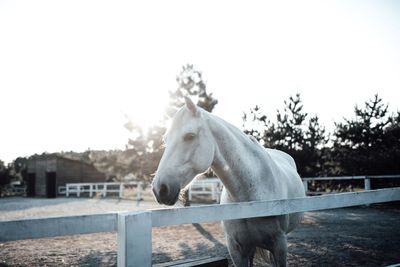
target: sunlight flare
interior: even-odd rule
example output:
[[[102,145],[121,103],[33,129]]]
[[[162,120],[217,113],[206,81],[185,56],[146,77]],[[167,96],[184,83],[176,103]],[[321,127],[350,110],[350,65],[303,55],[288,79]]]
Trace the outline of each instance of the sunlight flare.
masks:
[[[160,123],[163,119],[165,115],[165,110],[167,106],[167,102],[168,98],[165,96],[157,96],[155,93],[154,96],[151,90],[146,94],[140,94],[139,96],[131,97],[133,100],[124,107],[124,112],[128,120],[136,127],[140,127],[145,134],[151,127]]]

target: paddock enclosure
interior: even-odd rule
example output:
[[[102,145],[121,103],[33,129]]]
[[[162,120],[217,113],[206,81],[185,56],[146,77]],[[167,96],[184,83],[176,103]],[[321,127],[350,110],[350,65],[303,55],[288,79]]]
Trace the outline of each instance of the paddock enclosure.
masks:
[[[255,202],[224,205],[214,205],[185,208],[104,213],[96,215],[83,215],[0,221],[0,263],[4,266],[20,265],[25,266],[68,266],[72,265],[91,266],[143,266],[152,264],[139,262],[150,258],[153,263],[157,263],[185,258],[193,258],[210,255],[228,257],[222,231],[219,222],[208,222],[224,219],[273,215],[303,210],[330,210],[315,212],[307,212],[305,222],[289,236],[289,266],[383,266],[400,262],[400,241],[399,232],[400,210],[387,206],[378,207],[374,206],[332,210],[332,208],[367,204],[377,202],[400,200],[400,189],[394,188],[355,193],[335,194],[301,199],[264,202]],[[84,201],[122,202],[123,206],[118,210],[124,210],[131,205],[133,210],[136,203],[117,200],[101,200],[88,199]],[[66,199],[81,207],[80,199]],[[131,222],[144,225],[144,229],[137,226],[128,227]],[[144,218],[152,223],[143,223],[139,218]],[[146,210],[154,205],[142,205]],[[139,247],[132,252],[130,245]],[[130,230],[138,232],[130,236]],[[140,250],[140,256],[133,255]]]
[[[398,251],[400,250],[400,240],[395,236],[400,230],[397,223],[400,219],[400,213],[390,207],[373,207],[350,208],[306,213],[306,217],[302,225],[288,237],[289,243],[288,266],[385,266],[399,261]],[[63,266],[117,266],[117,250],[116,233],[100,233],[98,234],[90,234],[15,241],[0,243],[0,263],[7,264],[11,266]],[[223,256],[228,257],[222,229],[219,222],[183,225],[158,228],[153,228],[153,263],[160,263],[174,260],[198,258],[205,256]],[[260,263],[255,266],[265,266]],[[79,203],[85,200],[79,199]]]

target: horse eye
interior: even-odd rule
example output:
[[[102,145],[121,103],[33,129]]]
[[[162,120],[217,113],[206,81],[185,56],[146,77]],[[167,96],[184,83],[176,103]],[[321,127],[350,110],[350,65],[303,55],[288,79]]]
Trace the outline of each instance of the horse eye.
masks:
[[[196,135],[193,133],[189,133],[184,136],[184,141],[192,141],[195,137]]]

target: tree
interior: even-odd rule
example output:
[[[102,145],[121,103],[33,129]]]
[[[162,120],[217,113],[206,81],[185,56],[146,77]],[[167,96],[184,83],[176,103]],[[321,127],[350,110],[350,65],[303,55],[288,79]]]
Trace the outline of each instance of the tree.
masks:
[[[297,165],[298,171],[302,176],[312,176],[321,175],[324,171],[324,165],[321,160],[323,149],[329,139],[326,135],[325,128],[320,125],[318,117],[316,115],[308,119],[308,114],[303,111],[303,106],[299,93],[294,97],[289,97],[289,101],[284,101],[284,106],[283,111],[277,110],[276,122],[271,122],[266,115],[261,112],[261,108],[258,106],[250,110],[250,114],[244,114],[243,119],[245,128],[244,132],[253,136],[262,144],[266,147],[278,149],[286,152],[294,158]],[[253,125],[248,128],[249,122]]]
[[[23,157],[17,157],[16,159],[12,161],[12,162],[9,166],[10,172],[13,173],[13,177],[12,177],[14,180],[23,181],[25,182],[27,178],[27,162],[28,162],[27,158]]]
[[[385,150],[390,152],[386,156],[386,165],[385,163],[386,172],[392,174],[396,173],[400,173],[400,116],[399,110],[395,115],[390,116],[390,122],[385,129],[385,133],[383,142],[383,146]]]
[[[138,178],[149,182],[153,174],[156,170],[164,150],[163,145],[163,134],[165,133],[168,120],[174,115],[176,111],[184,105],[184,96],[190,96],[197,99],[197,104],[206,110],[211,112],[217,103],[217,101],[212,95],[207,92],[205,83],[202,76],[202,73],[194,68],[193,65],[185,65],[182,69],[176,79],[178,86],[176,90],[169,92],[169,103],[164,116],[161,120],[146,131],[132,120],[128,118],[128,122],[124,125],[131,133],[131,138],[129,139],[125,153],[130,159],[129,171],[134,173]]]
[[[176,78],[178,85],[177,89],[169,92],[169,103],[164,116],[161,121],[151,127],[146,131],[129,119],[125,126],[131,133],[131,138],[130,138],[125,152],[131,158],[129,170],[135,174],[137,178],[150,182],[152,175],[156,170],[164,150],[162,137],[166,130],[166,126],[170,118],[173,117],[177,110],[185,104],[184,96],[190,96],[197,99],[197,105],[198,105],[211,113],[218,101],[212,95],[207,92],[205,83],[201,72],[195,69],[193,65],[189,65],[184,66],[179,74]],[[182,198],[185,205],[189,205],[187,194],[184,193]]]
[[[126,156],[130,158],[130,166],[129,170],[134,173],[137,178],[147,182],[151,181],[153,173],[155,172],[164,150],[163,145],[163,135],[165,132],[165,122],[160,122],[152,126],[145,132],[140,125],[135,125],[131,120],[124,126],[132,133],[132,137],[128,141],[127,149],[125,151]]]
[[[188,64],[185,66],[183,66],[181,71],[176,78],[178,85],[177,89],[169,92],[169,104],[167,110],[167,116],[172,117],[178,109],[184,105],[184,96],[191,96],[197,98],[197,105],[211,113],[215,106],[218,102],[212,95],[212,93],[207,93],[206,86],[202,76],[201,72],[195,69],[193,65]]]
[[[10,182],[11,181],[9,173],[9,169],[5,166],[4,162],[0,160],[0,197],[4,196],[3,195],[3,191],[6,185],[8,185]]]
[[[388,111],[388,104],[383,103],[382,99],[377,94],[373,98],[366,102],[362,108],[356,105],[354,111],[355,117],[351,119],[344,118],[344,122],[336,123],[336,128],[333,135],[333,156],[339,167],[336,174],[341,175],[364,175],[400,173],[400,133],[399,112],[395,115],[390,115]]]

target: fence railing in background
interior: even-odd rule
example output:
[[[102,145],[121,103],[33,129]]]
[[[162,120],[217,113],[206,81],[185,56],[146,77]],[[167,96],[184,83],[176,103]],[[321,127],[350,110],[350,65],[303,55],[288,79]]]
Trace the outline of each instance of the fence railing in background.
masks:
[[[59,194],[65,194],[67,198],[74,193],[78,198],[84,193],[88,193],[89,197],[93,197],[94,194],[101,193],[102,197],[106,197],[108,193],[117,193],[120,198],[122,198],[125,187],[130,186],[136,187],[136,200],[139,202],[142,196],[143,186],[143,182],[131,182],[117,183],[113,182],[111,183],[68,183],[64,186],[60,186],[58,189]]]
[[[364,191],[371,190],[371,180],[374,179],[391,179],[400,178],[400,175],[375,175],[373,176],[348,176],[328,177],[308,177],[302,178],[304,187],[306,192],[309,194],[317,193],[319,194],[323,194],[326,192],[310,192],[308,189],[308,182],[311,181],[330,181],[351,180],[364,180]]]
[[[0,221],[0,241],[7,241],[47,237],[117,231],[118,249],[118,255],[117,260],[118,266],[151,266],[152,250],[152,227],[206,222],[272,216],[276,216],[290,213],[322,210],[394,201],[400,201],[400,188],[389,188],[362,192],[344,193],[284,200],[262,201],[215,205],[200,206],[187,208],[177,208],[131,212],[101,214],[30,219],[7,221]]]
[[[19,181],[14,181],[7,185],[5,185],[4,191],[10,193],[14,196],[23,195],[26,193],[26,186],[25,186]]]
[[[209,178],[205,179],[202,179],[196,180],[190,185],[188,194],[189,196],[189,201],[192,201],[194,195],[208,195],[212,198],[210,199],[217,202],[215,203],[220,203],[220,198],[222,187],[222,183],[220,179],[218,178]]]
[[[189,200],[192,201],[194,195],[201,195],[210,196],[212,201],[213,200],[219,204],[222,187],[222,183],[219,178],[210,178],[195,180],[189,188]],[[313,181],[329,181],[352,180],[364,180],[364,191],[371,190],[371,179],[389,179],[400,178],[400,175],[377,175],[373,176],[347,176],[325,177],[308,177],[302,178],[304,187],[308,195],[319,194],[332,194],[330,193],[318,191],[318,192],[309,191],[308,182]]]
[[[26,187],[19,187],[13,186],[15,187],[11,187],[11,192],[15,194],[22,195],[24,195],[26,192]]]

